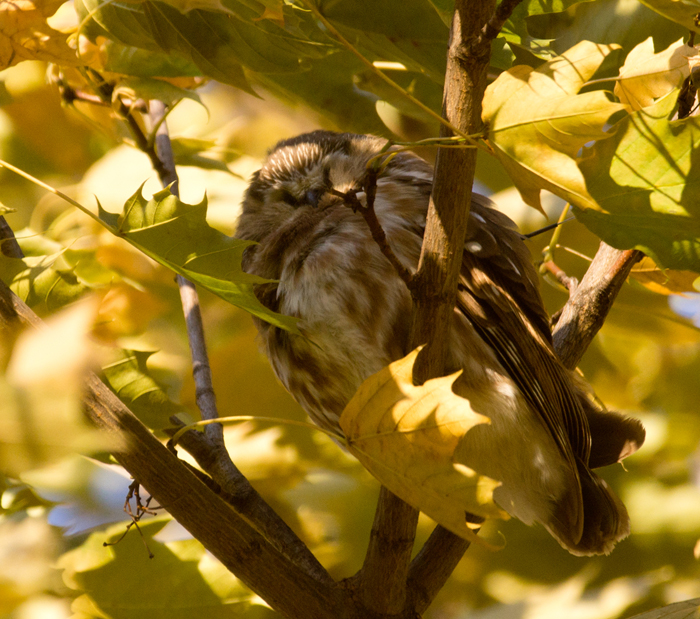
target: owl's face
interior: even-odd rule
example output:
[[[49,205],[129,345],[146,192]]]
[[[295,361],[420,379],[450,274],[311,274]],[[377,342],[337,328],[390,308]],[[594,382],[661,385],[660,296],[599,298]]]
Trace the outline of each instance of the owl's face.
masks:
[[[344,193],[350,190],[359,190],[361,181],[365,174],[367,163],[385,144],[385,140],[371,136],[340,134],[324,131],[317,131],[280,142],[273,148],[261,169],[255,175],[246,195],[245,208],[258,212],[258,217],[264,220],[266,225],[274,220],[281,221],[300,208],[325,209],[328,205],[342,201],[331,190]]]

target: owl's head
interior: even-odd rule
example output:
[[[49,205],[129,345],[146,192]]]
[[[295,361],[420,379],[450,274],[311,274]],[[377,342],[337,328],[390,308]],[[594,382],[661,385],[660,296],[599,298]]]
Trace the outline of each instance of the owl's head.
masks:
[[[350,205],[340,195],[354,190],[359,201],[364,204],[365,198],[362,187],[370,160],[381,152],[388,140],[376,136],[318,130],[279,142],[269,153],[261,169],[254,174],[245,196],[236,234],[237,238],[261,242],[264,237],[292,223],[308,216],[317,219],[331,207],[340,206],[349,211]],[[416,221],[418,226],[422,225],[432,182],[433,167],[410,151],[395,152],[377,180],[377,212],[382,210],[383,197],[391,196],[391,209],[401,212],[402,217]]]
[[[386,141],[377,137],[319,130],[279,142],[270,152],[260,171],[255,176],[249,190],[251,197],[269,202],[283,202],[292,207],[307,205],[317,207],[330,188],[342,192],[357,188],[364,174],[368,160],[380,150]]]

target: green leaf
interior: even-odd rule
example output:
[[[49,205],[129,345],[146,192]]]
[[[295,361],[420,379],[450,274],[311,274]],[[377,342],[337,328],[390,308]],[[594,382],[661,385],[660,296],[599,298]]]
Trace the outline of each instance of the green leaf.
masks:
[[[308,14],[290,6],[284,6],[285,27],[277,21],[266,18],[263,5],[255,3],[261,11],[251,9],[247,3],[226,2],[227,13],[194,9],[184,14],[165,3],[147,1],[136,4],[128,2],[103,3],[98,0],[80,0],[76,5],[82,18],[89,18],[85,32],[92,38],[103,35],[124,45],[161,53],[174,53],[189,60],[206,76],[254,94],[243,69],[264,73],[299,72],[301,59],[320,57],[332,51],[325,36],[317,27]],[[150,66],[143,74],[134,62],[130,67],[136,76],[144,77],[153,73]],[[300,36],[303,31],[310,36]]]
[[[295,74],[278,74],[258,75],[256,80],[278,97],[304,104],[314,111],[324,116],[343,129],[360,133],[368,133],[383,134],[386,130],[376,111],[375,98],[358,91],[353,85],[353,76],[367,69],[351,52],[340,51],[325,58],[307,61],[306,66],[308,70]]]
[[[667,268],[700,271],[700,160],[700,121],[695,117],[672,121],[678,92],[672,92],[654,105],[629,115],[616,125],[614,133],[609,139],[598,142],[584,157],[580,165],[587,187],[597,203],[592,209],[579,204],[575,215],[592,231],[614,247],[623,249],[635,247],[652,256],[658,264]]]
[[[369,59],[399,62],[404,64],[407,69],[423,73],[440,85],[444,79],[448,29],[433,9],[423,0],[384,0],[378,3],[371,0],[334,0],[323,2],[320,9],[325,17]]]
[[[518,4],[502,28],[500,37],[511,43],[522,47],[540,58],[549,59],[553,51],[550,47],[550,41],[548,40],[531,36],[528,26],[528,18],[533,16],[564,12],[574,5],[593,0],[529,0]]]
[[[436,11],[443,22],[447,27],[451,26],[454,9],[454,0],[429,0],[430,3]]]
[[[0,278],[9,285],[13,292],[33,308],[41,313],[58,309],[80,298],[89,288],[77,278],[72,265],[63,257],[63,252],[43,256],[28,256],[22,259],[10,258],[0,254]]]
[[[173,138],[171,141],[175,161],[177,165],[198,167],[204,169],[208,169],[219,170],[230,174],[234,174],[228,167],[224,161],[203,156],[202,153],[210,150],[216,146],[216,141],[192,138]],[[235,156],[232,159],[239,157]]]
[[[146,78],[151,77],[194,77],[203,75],[201,71],[190,59],[175,51],[165,52],[147,50],[113,41],[107,41],[104,46],[105,55],[104,64],[106,71],[127,75],[133,75]]]
[[[116,86],[113,92],[113,101],[119,96],[125,96],[134,100],[140,99],[151,100],[159,100],[169,107],[186,98],[194,101],[206,108],[202,102],[200,97],[195,91],[179,87],[165,81],[156,79],[131,77],[119,81]]]
[[[367,70],[354,75],[355,86],[361,90],[371,92],[381,99],[389,103],[407,115],[435,125],[435,119],[405,97],[402,93],[391,87],[374,72]],[[411,71],[389,70],[383,70],[390,78],[401,86],[410,94],[439,114],[442,106],[442,87],[422,74]]]
[[[139,522],[140,535],[134,527],[120,540],[128,523],[120,523],[110,527],[105,531],[91,534],[83,544],[63,555],[57,562],[67,586],[81,594],[73,603],[73,611],[78,616],[107,616],[113,619],[132,619],[137,616],[152,619],[190,619],[195,616],[216,619],[252,617],[258,603],[245,587],[217,561],[209,556],[199,542],[193,539],[164,543],[154,538],[170,520],[165,518]],[[153,563],[149,560],[144,541],[154,556]]]
[[[123,238],[153,259],[190,280],[203,286],[227,301],[278,327],[297,333],[296,319],[273,312],[264,307],[255,296],[252,287],[267,280],[247,274],[240,268],[243,251],[252,243],[229,237],[209,226],[206,220],[207,201],[205,196],[200,204],[192,205],[183,203],[167,189],[157,192],[150,201],[142,197],[141,188],[125,204],[121,216],[106,212],[99,205],[99,216],[112,233]]]
[[[700,3],[695,0],[639,0],[645,5],[656,12],[692,31],[698,31],[698,15],[700,12]]]
[[[138,418],[152,429],[162,429],[173,425],[170,421],[170,417],[183,411],[183,407],[172,401],[161,387],[150,374],[147,365],[148,358],[154,353],[149,351],[121,350],[117,353],[115,360],[102,368],[104,374],[110,387]]]

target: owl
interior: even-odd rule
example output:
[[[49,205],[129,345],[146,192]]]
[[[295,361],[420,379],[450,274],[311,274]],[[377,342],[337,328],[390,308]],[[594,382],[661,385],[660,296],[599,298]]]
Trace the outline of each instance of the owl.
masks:
[[[629,531],[629,516],[619,497],[591,469],[617,462],[637,450],[644,440],[644,429],[638,421],[594,406],[577,378],[561,364],[553,349],[549,320],[538,291],[538,278],[526,246],[512,221],[496,210],[487,198],[473,193],[456,303],[450,327],[448,371],[463,370],[452,389],[491,422],[469,430],[459,447],[462,463],[502,483],[493,494],[500,507],[526,524],[541,523],[561,545],[575,555],[607,554]],[[244,198],[236,237],[256,242],[244,252],[243,270],[274,281],[257,286],[256,295],[268,309],[298,318],[302,338],[255,318],[263,350],[280,380],[318,426],[340,433],[339,416],[363,380],[409,352],[412,298],[405,283],[375,241],[351,194],[366,207],[365,182],[368,165],[385,147],[386,139],[365,135],[316,131],[279,142],[252,178]],[[373,208],[395,256],[411,273],[417,270],[433,177],[433,166],[409,151],[396,152],[378,176]]]

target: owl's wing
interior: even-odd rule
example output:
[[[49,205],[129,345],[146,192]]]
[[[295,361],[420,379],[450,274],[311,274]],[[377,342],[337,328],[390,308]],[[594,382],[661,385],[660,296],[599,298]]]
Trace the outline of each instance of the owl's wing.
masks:
[[[510,219],[485,205],[487,201],[476,194],[473,199],[470,225],[468,229],[459,285],[458,305],[480,335],[494,350],[501,363],[532,407],[542,418],[567,460],[574,466],[574,455],[587,464],[590,456],[591,437],[586,416],[567,370],[562,365],[553,349],[547,314],[544,309],[537,285],[537,277],[529,253]]]
[[[556,442],[577,486],[561,497],[545,527],[572,553],[584,555],[610,552],[615,543],[629,533],[629,520],[625,507],[605,483],[590,470],[591,458],[596,466],[614,462],[631,453],[644,441],[644,431],[639,422],[614,414],[595,410],[554,352],[548,320],[537,286],[537,276],[526,247],[509,219],[488,206],[489,200],[474,195],[459,284],[458,307],[493,351],[532,409],[542,420]],[[591,424],[595,432],[611,433],[615,438],[591,436]]]

